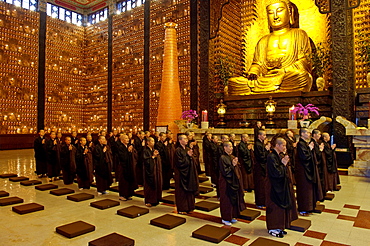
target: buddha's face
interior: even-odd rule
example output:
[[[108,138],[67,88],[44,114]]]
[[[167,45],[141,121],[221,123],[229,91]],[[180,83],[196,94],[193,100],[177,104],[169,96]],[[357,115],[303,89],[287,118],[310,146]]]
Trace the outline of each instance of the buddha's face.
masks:
[[[267,13],[269,26],[274,30],[278,30],[287,27],[289,27],[290,23],[289,24],[290,19],[290,15],[288,7],[286,3],[282,2],[278,2],[267,6]]]

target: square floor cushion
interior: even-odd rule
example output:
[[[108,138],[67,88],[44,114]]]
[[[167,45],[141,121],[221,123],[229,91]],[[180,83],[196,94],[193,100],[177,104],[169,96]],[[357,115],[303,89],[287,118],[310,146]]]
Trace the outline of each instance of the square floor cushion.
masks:
[[[149,209],[136,206],[132,206],[128,207],[121,209],[117,211],[117,214],[120,215],[131,218],[135,218],[145,214],[149,213]]]
[[[40,184],[42,184],[42,181],[38,180],[28,180],[26,181],[21,181],[20,184],[24,186],[30,186]]]
[[[251,221],[255,219],[256,218],[261,215],[261,212],[256,210],[248,209],[243,210],[240,214],[239,217],[239,218]]]
[[[221,206],[217,203],[205,201],[201,201],[196,203],[195,204],[195,208],[199,210],[206,211],[208,212],[218,208]]]
[[[6,178],[17,177],[18,175],[14,173],[6,173],[4,174],[0,174],[0,178]]]
[[[317,204],[314,211],[312,212],[317,213],[322,213],[323,210],[324,212],[325,206],[326,205],[318,204]]]
[[[119,187],[117,186],[113,186],[109,188],[109,191],[115,192],[119,192]]]
[[[4,198],[0,199],[0,206],[5,206],[19,203],[23,203],[24,201],[24,200],[18,197],[7,197],[9,198]]]
[[[144,198],[144,190],[137,190],[139,191],[135,191],[134,196],[142,198]]]
[[[333,200],[335,196],[335,194],[331,193],[327,193],[324,198],[326,200]]]
[[[205,225],[200,228],[192,232],[192,237],[215,243],[218,243],[225,239],[226,237],[230,235],[230,230],[226,228],[219,227],[211,225]]]
[[[67,196],[67,199],[70,200],[77,202],[83,201],[91,199],[93,199],[95,196],[91,194],[85,193],[80,193],[76,194]]]
[[[72,238],[86,233],[91,232],[95,230],[95,226],[85,222],[81,221],[77,221],[77,222],[70,223],[56,228],[56,232],[68,238]]]
[[[211,187],[207,187],[199,186],[199,190],[198,188],[200,194],[205,194],[213,191],[214,189]]]
[[[161,216],[151,220],[150,223],[152,225],[167,229],[172,229],[186,222],[186,219],[181,217],[168,214]]]
[[[28,180],[30,179],[27,177],[21,176],[19,177],[12,177],[8,179],[13,182],[18,182]]]
[[[5,197],[9,196],[9,193],[5,191],[0,191],[0,197]]]
[[[90,206],[97,208],[102,210],[105,209],[113,207],[120,205],[120,202],[118,201],[113,200],[109,199],[102,199],[104,200],[97,201],[90,203]]]
[[[292,230],[301,232],[305,232],[311,225],[311,221],[310,220],[302,219],[298,219],[291,222],[290,227],[289,229]]]
[[[67,188],[59,188],[61,189],[51,190],[50,193],[51,194],[58,196],[64,195],[68,194],[75,193],[75,191],[71,189]]]
[[[135,241],[132,239],[116,233],[112,233],[112,234],[107,235],[89,242],[88,246],[131,246],[135,245]]]
[[[30,203],[22,205],[14,206],[12,208],[13,211],[19,214],[25,214],[42,210],[44,210],[44,206],[41,205],[36,203]]]
[[[259,237],[248,246],[289,246],[289,244],[287,243],[281,242],[274,240],[261,237]]]
[[[35,189],[42,191],[44,191],[58,188],[58,185],[52,184],[42,184],[44,185],[39,185],[35,186]]]
[[[161,202],[167,203],[170,204],[175,204],[175,195],[170,195],[162,197]]]

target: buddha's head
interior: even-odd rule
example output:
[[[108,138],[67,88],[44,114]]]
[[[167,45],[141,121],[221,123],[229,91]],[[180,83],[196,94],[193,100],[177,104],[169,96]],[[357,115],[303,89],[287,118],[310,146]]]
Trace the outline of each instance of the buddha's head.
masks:
[[[289,0],[271,0],[267,1],[267,6],[266,8],[269,27],[273,30],[279,30],[283,28],[290,27],[292,26],[294,22],[293,17],[293,9]]]

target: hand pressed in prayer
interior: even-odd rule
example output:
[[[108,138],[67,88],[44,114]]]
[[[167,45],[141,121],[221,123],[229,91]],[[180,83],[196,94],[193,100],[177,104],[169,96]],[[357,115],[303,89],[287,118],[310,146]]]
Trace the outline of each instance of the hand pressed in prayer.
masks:
[[[53,142],[54,145],[58,144],[57,143],[56,138]]]
[[[87,154],[88,153],[88,149],[87,147],[84,151],[84,154]]]
[[[107,149],[106,145],[105,147],[104,145],[103,152],[105,153]]]
[[[142,146],[145,146],[145,141],[143,139],[142,144]]]
[[[167,146],[168,144],[167,140],[166,142],[165,140],[164,145]]]
[[[92,144],[94,143],[90,142],[89,147],[92,147]]]
[[[75,144],[78,144],[78,141],[80,140],[75,140]]]
[[[43,139],[42,142],[42,144],[45,144],[45,139]]]
[[[72,145],[70,145],[68,146],[69,150],[72,150]]]
[[[319,147],[320,151],[323,151],[324,149],[324,144],[322,142]]]
[[[310,150],[312,150],[314,147],[314,142],[311,142],[309,145]]]
[[[238,158],[236,157],[232,160],[233,166],[236,166],[238,163]]]
[[[336,148],[336,144],[334,144],[330,146],[332,147],[330,148],[335,149]]]
[[[157,156],[159,154],[158,150],[154,150],[153,154],[155,155],[153,156]]]
[[[269,151],[271,147],[271,143],[267,143],[266,147],[265,145],[266,150],[268,150]]]
[[[287,155],[285,155],[283,159],[282,157],[282,163],[286,166],[288,164],[289,160],[289,156]]]
[[[189,149],[187,153],[189,156],[193,156],[193,150],[191,149],[190,150]]]
[[[297,143],[293,143],[293,146],[294,148],[297,147]]]
[[[132,152],[133,148],[133,146],[131,144],[128,148],[128,151],[131,152]]]

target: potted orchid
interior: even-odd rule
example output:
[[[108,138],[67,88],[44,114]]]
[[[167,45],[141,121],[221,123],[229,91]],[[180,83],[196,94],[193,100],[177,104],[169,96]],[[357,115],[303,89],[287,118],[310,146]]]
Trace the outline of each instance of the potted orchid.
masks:
[[[198,115],[196,111],[191,109],[189,110],[183,111],[181,117],[182,119],[186,120],[186,124],[188,128],[192,128],[192,127],[194,123],[191,122],[194,120],[197,116],[198,118]]]
[[[296,113],[302,117],[302,121],[301,119],[300,122],[301,127],[308,127],[310,123],[311,119],[310,121],[311,116],[310,113],[314,113],[317,115],[319,115],[319,108],[314,106],[313,104],[308,104],[305,106],[304,106],[300,103],[298,103],[292,111],[292,113],[296,114]]]

